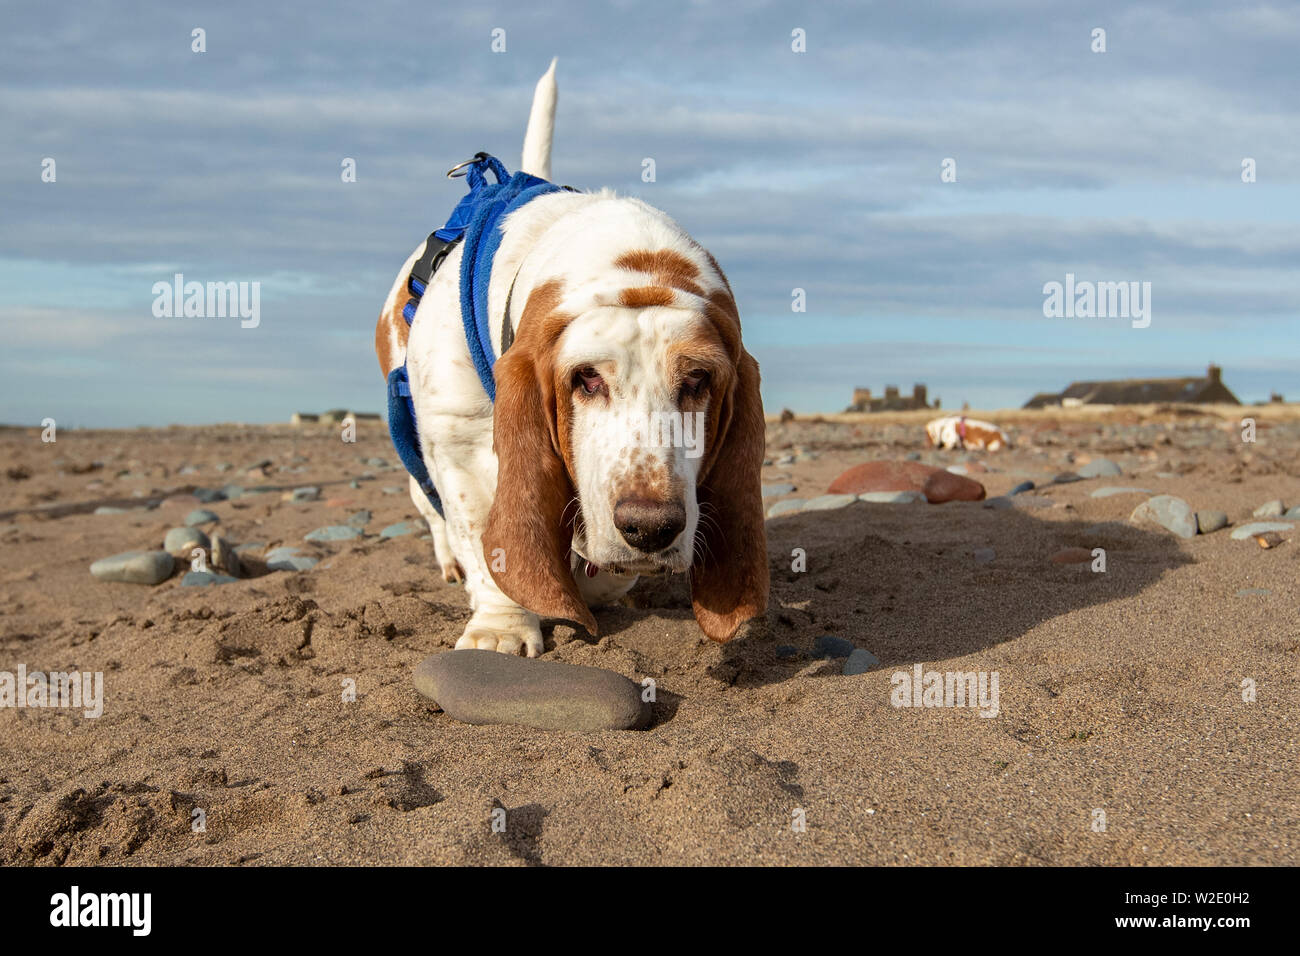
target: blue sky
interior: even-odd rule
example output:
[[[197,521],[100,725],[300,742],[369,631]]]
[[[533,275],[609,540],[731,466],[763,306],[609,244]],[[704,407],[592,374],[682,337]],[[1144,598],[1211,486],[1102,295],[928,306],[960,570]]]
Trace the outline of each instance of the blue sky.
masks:
[[[533,85],[553,55],[560,58],[555,179],[582,188],[608,186],[663,207],[717,255],[738,294],[748,346],[762,364],[768,410],[839,411],[855,386],[924,383],[949,406],[1008,407],[1079,378],[1193,374],[1213,359],[1243,401],[1300,392],[1300,3],[980,3],[440,4],[80,4],[74,9],[4,3],[0,16],[0,421],[92,426],[285,420],[293,410],[380,409],[384,390],[372,349],[374,317],[405,255],[448,214],[464,188],[441,173],[480,148],[516,167]],[[1150,281],[1152,326],[1135,330],[1124,318],[1045,319],[1042,286],[1069,273],[1093,281]],[[245,330],[236,319],[155,318],[152,286],[179,271],[191,280],[261,282],[261,325]],[[357,183],[340,181],[343,157],[357,160]],[[1257,182],[1241,182],[1242,158],[1256,160]],[[940,182],[941,162],[956,159],[957,182]],[[792,289],[806,290],[807,312],[791,312]],[[1090,50],[1095,27],[1106,29],[1107,53]],[[193,28],[205,29],[207,52],[191,52]],[[643,158],[655,158],[657,181],[641,182]],[[806,30],[807,52],[791,51],[793,29]],[[44,158],[56,160],[56,182],[41,182]],[[493,29],[505,29],[506,52],[491,52]]]

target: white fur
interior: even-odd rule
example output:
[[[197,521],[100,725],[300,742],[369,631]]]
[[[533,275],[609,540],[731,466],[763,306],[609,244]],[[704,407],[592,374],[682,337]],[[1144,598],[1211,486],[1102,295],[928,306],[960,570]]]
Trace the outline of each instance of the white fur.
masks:
[[[726,287],[705,253],[671,218],[642,202],[605,191],[592,194],[561,192],[539,197],[506,218],[488,295],[494,349],[500,354],[500,320],[509,295],[514,329],[533,288],[556,277],[565,283],[561,311],[577,316],[561,337],[558,360],[568,367],[599,366],[610,389],[610,401],[604,405],[576,403],[572,449],[581,518],[573,544],[573,570],[581,595],[591,604],[617,600],[636,582],[632,572],[687,570],[691,564],[699,514],[694,491],[700,461],[673,447],[644,447],[645,436],[619,427],[619,423],[675,409],[677,384],[667,360],[667,350],[707,322],[701,300],[680,291],[672,307],[628,308],[616,304],[622,289],[653,284],[652,277],[612,265],[624,251],[671,249],[697,264],[705,294]],[[413,481],[410,494],[432,527],[436,556],[448,581],[464,576],[473,614],[457,645],[538,656],[543,648],[537,616],[505,596],[490,574],[481,541],[497,485],[498,462],[493,447],[493,405],[481,386],[466,344],[459,302],[459,277],[462,248],[459,244],[442,264],[421,301],[409,337],[406,358],[425,462],[444,503],[445,521],[439,520]],[[671,545],[652,557],[631,549],[613,523],[613,508],[637,468],[659,472],[680,494],[687,513],[687,526]],[[524,170],[548,177],[556,91],[554,63],[538,84],[524,147]],[[389,301],[401,295],[416,251],[397,277]],[[622,571],[586,576],[583,559]]]
[[[926,433],[931,443],[936,447],[942,449],[951,449],[961,447],[972,450],[998,451],[1010,445],[1008,437],[1002,429],[991,423],[958,415],[951,415],[935,419],[926,424]],[[996,436],[990,440],[986,440],[985,436],[973,432],[973,430],[986,430]],[[967,432],[964,442],[961,436],[959,425],[964,418]]]

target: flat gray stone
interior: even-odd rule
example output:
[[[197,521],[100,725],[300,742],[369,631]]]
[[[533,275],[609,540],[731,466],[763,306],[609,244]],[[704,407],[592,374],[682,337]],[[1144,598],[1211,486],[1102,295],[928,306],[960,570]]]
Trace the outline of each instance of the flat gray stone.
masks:
[[[762,485],[761,494],[763,498],[778,497],[791,493],[796,490],[794,484],[784,483]]]
[[[803,499],[787,499],[776,503],[769,508],[767,512],[767,517],[771,518],[798,513],[803,509],[805,503]]]
[[[880,662],[875,656],[865,649],[854,649],[846,660],[842,673],[847,676],[861,674],[880,666]]]
[[[1114,477],[1122,474],[1122,469],[1114,462],[1105,458],[1097,458],[1084,465],[1077,470],[1077,474],[1083,478]]]
[[[319,528],[305,535],[305,540],[315,542],[331,542],[355,539],[362,536],[362,532],[357,528],[345,525],[336,525]]]
[[[853,643],[849,640],[832,635],[821,635],[814,642],[813,657],[848,657],[855,649]]]
[[[1284,515],[1285,518],[1289,518],[1300,519],[1300,505],[1294,505]]]
[[[815,497],[805,502],[802,511],[808,511],[837,510],[855,502],[858,497],[853,494],[828,494]]]
[[[1226,512],[1209,510],[1211,511],[1197,511],[1196,516],[1199,534],[1208,534],[1226,527],[1229,522]]]
[[[347,520],[346,525],[360,529],[364,529],[372,519],[372,512],[366,509],[363,509],[351,515]]]
[[[304,486],[293,489],[290,499],[293,502],[306,502],[315,501],[320,498],[320,489],[316,486]]]
[[[1282,517],[1286,512],[1286,507],[1284,503],[1281,499],[1276,499],[1263,504],[1253,511],[1253,517]]]
[[[93,513],[96,515],[118,515],[128,513],[128,509],[110,506],[99,506]]]
[[[879,491],[862,493],[857,496],[857,500],[870,503],[922,503],[926,501],[924,493],[920,491],[910,490],[906,491]]]
[[[518,724],[540,729],[582,732],[633,729],[646,725],[651,709],[641,700],[641,688],[630,680],[611,671],[553,661],[535,660],[486,650],[464,649],[435,654],[422,661],[415,670],[414,681],[417,691],[434,700],[452,718],[468,724]]]
[[[190,512],[186,517],[184,523],[188,527],[195,527],[204,524],[213,523],[219,521],[219,516],[215,513],[206,509],[197,509]]]
[[[423,520],[415,519],[390,525],[381,530],[380,538],[390,538],[423,532],[427,529],[427,525]]]
[[[1097,498],[1104,498],[1124,494],[1137,494],[1154,495],[1155,491],[1151,489],[1140,488],[1136,487],[1114,486],[1107,486],[1095,490],[1090,493],[1090,497]]]
[[[1197,520],[1189,505],[1182,499],[1169,495],[1157,495],[1136,507],[1130,516],[1130,520],[1136,522],[1153,522],[1165,528],[1180,537],[1189,539],[1195,537],[1197,530]]]
[[[90,567],[90,572],[95,578],[105,581],[151,585],[158,584],[172,575],[175,565],[174,558],[164,550],[124,552],[95,561]]]
[[[1263,596],[1268,596],[1273,592],[1269,589],[1259,588],[1252,588],[1250,589],[1243,589],[1236,592],[1236,597]]]
[[[1027,480],[1021,482],[1011,489],[1006,495],[1013,496],[1032,490],[1036,487],[1035,483],[1031,480]]]
[[[207,534],[198,528],[186,527],[171,528],[166,534],[163,545],[163,549],[174,557],[186,560],[190,560],[192,549],[199,548],[206,550],[210,548],[211,543]]]
[[[1005,496],[997,496],[986,500],[981,507],[993,510],[1007,510],[1015,507],[1012,498]]]
[[[238,578],[209,571],[189,571],[181,579],[181,586],[189,587],[200,586],[209,586],[237,582]]]
[[[1022,493],[1007,499],[1014,508],[1047,508],[1054,507],[1056,503],[1052,498],[1044,496],[1037,496],[1026,493]]]
[[[273,559],[269,558],[266,563],[268,570],[277,571],[307,571],[314,567],[318,562],[316,558],[305,556],[290,556],[281,556]]]
[[[1231,533],[1231,538],[1235,540],[1246,540],[1256,535],[1274,531],[1278,532],[1293,530],[1296,525],[1286,522],[1253,522],[1236,528]]]

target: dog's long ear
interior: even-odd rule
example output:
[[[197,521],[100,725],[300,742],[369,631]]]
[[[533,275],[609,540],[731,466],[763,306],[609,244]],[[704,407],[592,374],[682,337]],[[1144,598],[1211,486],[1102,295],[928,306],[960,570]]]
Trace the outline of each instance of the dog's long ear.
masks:
[[[559,282],[549,282],[532,291],[521,319],[519,336],[494,367],[497,394],[494,411],[494,444],[498,459],[498,483],[483,537],[484,558],[495,582],[508,597],[540,616],[560,618],[582,624],[593,636],[597,631],[595,619],[579,595],[569,562],[574,517],[565,517],[575,493],[561,449],[561,436],[556,415],[568,412],[557,408],[557,401],[568,402],[568,395],[556,393],[550,349],[564,324],[554,313],[560,297]]]
[[[730,295],[717,294],[711,316],[734,359],[735,374],[712,419],[714,432],[698,485],[703,541],[691,570],[692,604],[698,623],[707,636],[720,643],[730,640],[744,621],[762,614],[766,609],[769,585],[764,518],[761,494],[761,469],[765,447],[765,425],[759,387],[759,364],[740,346],[738,318]]]

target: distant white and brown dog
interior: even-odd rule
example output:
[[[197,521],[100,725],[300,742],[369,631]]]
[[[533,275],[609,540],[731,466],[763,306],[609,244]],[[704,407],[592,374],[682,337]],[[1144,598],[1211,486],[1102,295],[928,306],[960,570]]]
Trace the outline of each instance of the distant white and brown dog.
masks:
[[[932,420],[925,426],[928,443],[940,449],[964,448],[970,450],[997,451],[1011,446],[1007,433],[994,424],[960,415],[951,415]]]
[[[466,342],[459,295],[461,244],[434,275],[409,328],[402,316],[407,278],[425,244],[415,250],[399,272],[378,320],[375,345],[383,375],[406,361],[424,461],[443,502],[444,521],[412,479],[411,497],[431,527],[436,556],[447,581],[465,580],[473,612],[456,646],[536,656],[544,650],[538,616],[571,620],[597,633],[590,607],[618,599],[643,573],[689,572],[695,616],[706,636],[723,642],[767,607],[768,577],[760,477],[765,441],[757,362],[743,349],[738,312],[727,280],[712,256],[666,215],[639,200],[601,193],[557,192],[534,199],[506,217],[487,295],[495,350],[495,405],[483,390]],[[548,180],[557,90],[553,64],[537,86],[522,153],[522,170]],[[655,423],[684,423],[684,440],[665,441],[651,434]],[[515,335],[502,355],[501,330],[507,320]],[[690,441],[691,422],[702,424],[702,441]]]

